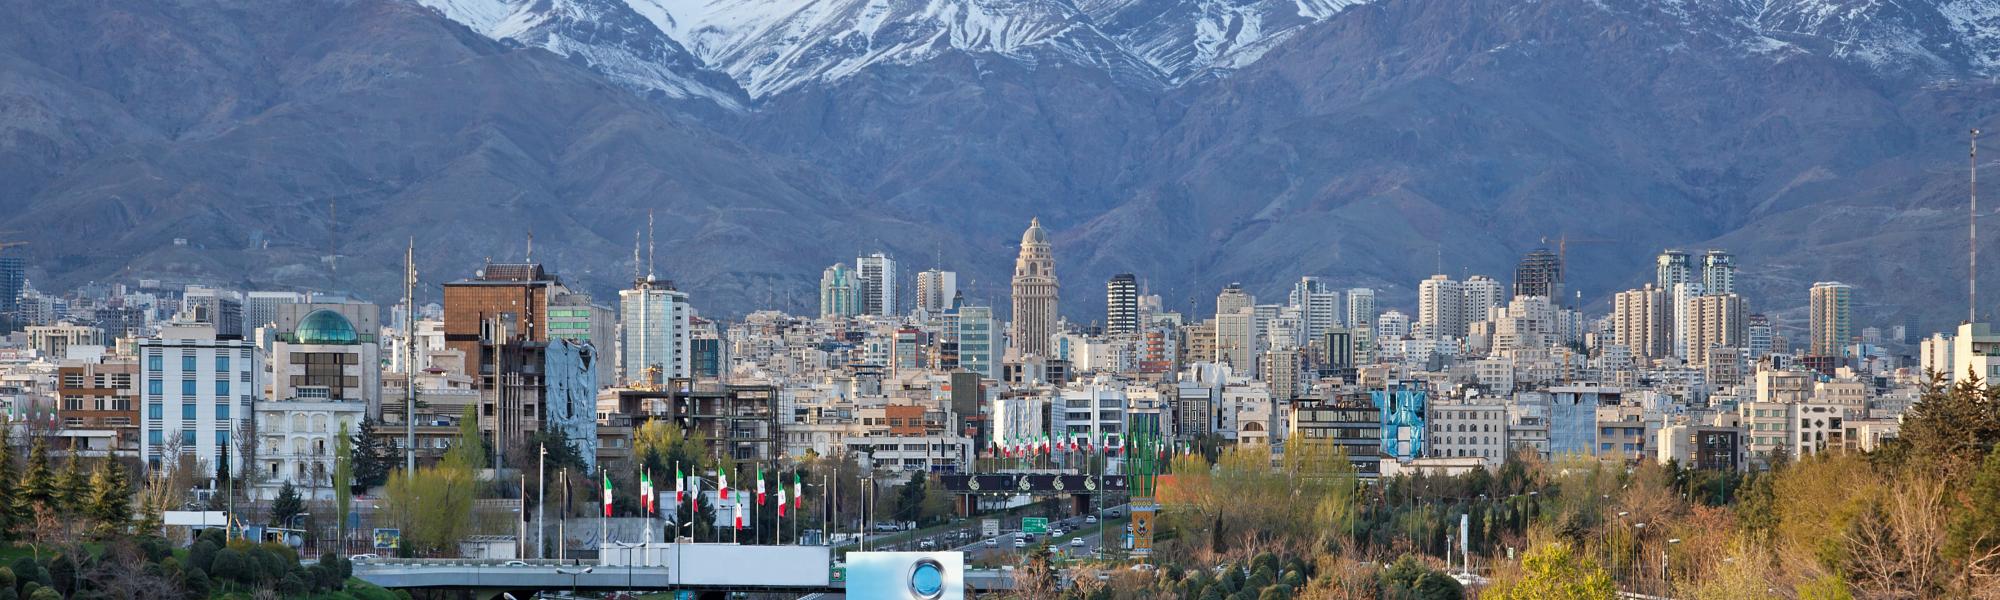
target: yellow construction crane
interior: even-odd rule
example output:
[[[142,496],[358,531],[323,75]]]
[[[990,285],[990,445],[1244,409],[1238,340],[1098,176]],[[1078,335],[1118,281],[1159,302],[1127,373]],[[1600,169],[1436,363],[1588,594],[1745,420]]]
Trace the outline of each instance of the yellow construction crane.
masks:
[[[1615,243],[1615,240],[1603,239],[1569,239],[1565,233],[1556,237],[1556,244],[1558,247],[1558,258],[1565,266],[1565,271],[1567,268],[1567,257],[1566,259],[1567,245],[1570,243],[1587,244],[1600,244]],[[1541,238],[1541,242],[1545,247],[1551,239],[1545,236]]]

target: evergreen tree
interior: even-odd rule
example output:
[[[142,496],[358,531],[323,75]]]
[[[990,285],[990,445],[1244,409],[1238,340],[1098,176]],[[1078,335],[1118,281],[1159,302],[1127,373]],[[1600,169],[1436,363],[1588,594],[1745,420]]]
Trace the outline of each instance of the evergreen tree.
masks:
[[[339,428],[340,437],[336,438],[335,467],[332,480],[336,501],[336,534],[338,547],[345,549],[346,532],[351,506],[351,500],[354,484],[354,467],[352,439],[348,436],[348,423],[342,422]]]
[[[87,516],[97,522],[94,531],[100,539],[109,539],[122,534],[128,529],[131,517],[130,502],[131,492],[124,468],[113,460],[98,464],[89,481],[89,490],[84,499],[83,506]]]
[[[13,525],[17,522],[13,517],[12,509],[16,496],[16,487],[17,479],[15,467],[12,460],[11,436],[7,433],[10,428],[4,419],[0,419],[0,540],[11,540],[14,529]]]
[[[20,479],[20,484],[13,502],[14,513],[17,523],[32,522],[36,507],[46,506],[52,495],[51,486],[54,479],[49,467],[47,446],[45,440],[37,439],[32,448],[28,464]]]
[[[81,473],[78,459],[72,458],[65,461],[64,468],[56,474],[50,485],[50,509],[55,512],[66,515],[73,514],[84,496],[88,485],[88,478]]]
[[[376,422],[370,418],[362,421],[357,431],[347,438],[351,450],[345,454],[353,461],[353,486],[358,492],[383,485],[387,480],[389,473],[401,466],[401,456],[376,436]]]
[[[293,518],[303,513],[305,508],[303,500],[291,482],[287,481],[283,485],[270,509],[270,525],[277,527],[287,527],[291,526]]]

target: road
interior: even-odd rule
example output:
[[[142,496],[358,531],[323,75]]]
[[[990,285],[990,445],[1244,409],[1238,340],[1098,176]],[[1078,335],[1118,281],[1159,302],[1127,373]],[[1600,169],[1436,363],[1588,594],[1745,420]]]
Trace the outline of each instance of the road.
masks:
[[[1122,505],[1107,510],[1107,515],[1114,512],[1122,518],[1109,519],[1101,529],[1085,517],[1074,517],[1051,523],[1051,527],[1060,527],[1065,533],[1055,536],[1035,536],[1035,540],[1025,541],[1018,548],[1015,541],[1025,535],[1019,532],[1004,532],[994,539],[996,544],[989,547],[984,539],[974,539],[952,548],[966,553],[968,563],[978,564],[984,561],[1007,564],[1013,563],[1017,554],[1044,541],[1051,542],[1051,549],[1060,556],[1081,558],[1093,556],[1102,547],[1109,546],[1115,549],[1122,545],[1124,525],[1129,522],[1121,516],[1127,514],[1128,508]]]

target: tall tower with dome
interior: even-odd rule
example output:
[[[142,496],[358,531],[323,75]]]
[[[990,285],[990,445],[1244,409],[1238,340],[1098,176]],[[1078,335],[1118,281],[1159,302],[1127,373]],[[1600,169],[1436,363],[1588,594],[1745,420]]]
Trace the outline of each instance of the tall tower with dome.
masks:
[[[1050,340],[1058,321],[1058,294],[1059,286],[1047,233],[1035,218],[1023,235],[1012,281],[1012,324],[1011,329],[1013,348],[1016,356],[1048,356]]]

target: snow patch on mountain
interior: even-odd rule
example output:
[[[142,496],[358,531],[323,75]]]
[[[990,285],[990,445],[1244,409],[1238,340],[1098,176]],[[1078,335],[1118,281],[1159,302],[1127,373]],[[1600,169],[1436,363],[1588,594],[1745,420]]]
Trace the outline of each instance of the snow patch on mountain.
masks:
[[[672,98],[704,99],[730,110],[744,110],[746,98],[728,77],[710,70],[677,42],[627,6],[624,0],[417,0],[487,37],[543,48],[570,59],[581,61],[614,81],[642,92],[657,92]]]
[[[1258,61],[1266,51],[1302,29],[1369,0],[1100,0],[1080,4],[1088,14],[1117,40],[1177,84],[1208,72],[1238,68]]]

